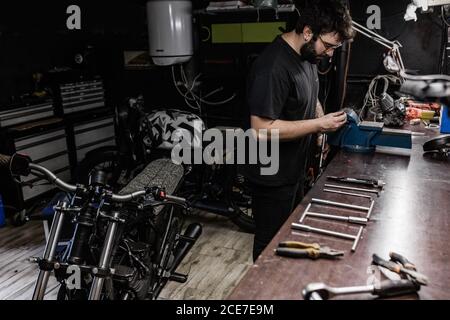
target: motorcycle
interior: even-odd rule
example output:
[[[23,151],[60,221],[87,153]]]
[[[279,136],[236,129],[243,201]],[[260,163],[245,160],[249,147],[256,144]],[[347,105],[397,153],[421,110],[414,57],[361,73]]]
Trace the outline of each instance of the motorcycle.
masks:
[[[191,113],[172,109],[166,110],[158,110],[148,113],[144,111],[144,102],[142,96],[135,99],[129,99],[127,105],[117,109],[115,118],[118,128],[118,147],[103,147],[88,152],[77,168],[78,181],[82,181],[92,169],[103,169],[108,175],[107,182],[118,190],[137,174],[146,164],[155,159],[162,158],[169,158],[173,144],[171,140],[172,134],[177,128],[183,128],[193,132],[198,129],[193,126],[194,122],[201,123],[201,130],[205,129],[204,123],[200,117]],[[197,165],[184,165],[186,173],[179,193],[188,199],[193,208],[204,210],[227,217],[245,232],[254,233],[255,226],[251,210],[251,198],[243,176],[236,165],[214,165],[201,164]]]
[[[175,271],[201,234],[202,229],[200,225],[195,223],[188,225],[182,235],[183,221],[190,208],[188,202],[183,198],[171,195],[180,184],[183,173],[182,167],[172,164],[171,171],[163,171],[170,165],[164,158],[151,163],[122,190],[116,195],[106,183],[106,174],[102,171],[93,171],[90,175],[88,184],[71,185],[59,179],[49,170],[33,163],[29,157],[15,153],[12,157],[0,155],[0,163],[7,163],[14,178],[31,174],[45,179],[60,189],[69,194],[69,201],[60,201],[54,208],[54,217],[43,256],[34,260],[40,268],[32,299],[41,301],[44,297],[49,278],[53,272],[60,285],[57,299],[64,300],[131,300],[156,299],[167,282],[171,280],[181,282],[187,281],[187,276]],[[59,240],[64,226],[68,221],[73,226],[72,237],[67,246],[59,249]]]

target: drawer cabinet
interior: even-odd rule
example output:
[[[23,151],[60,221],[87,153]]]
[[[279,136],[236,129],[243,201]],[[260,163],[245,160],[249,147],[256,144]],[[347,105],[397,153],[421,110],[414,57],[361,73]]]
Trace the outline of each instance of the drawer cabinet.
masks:
[[[85,122],[74,125],[74,129],[76,152],[77,161],[79,162],[84,159],[86,153],[94,149],[105,146],[115,146],[116,144],[114,121],[113,116],[106,116],[108,117],[101,118],[87,122]]]

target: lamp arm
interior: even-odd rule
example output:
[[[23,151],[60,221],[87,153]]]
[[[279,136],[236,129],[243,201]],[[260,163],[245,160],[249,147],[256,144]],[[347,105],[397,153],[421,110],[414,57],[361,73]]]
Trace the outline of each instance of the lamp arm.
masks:
[[[373,31],[354,21],[352,23],[355,30],[364,35],[379,43],[392,50],[393,49],[397,46],[401,47],[401,44],[397,41],[392,41],[385,38]]]
[[[352,23],[353,29],[372,40],[376,42],[390,50],[392,56],[396,61],[400,70],[400,73],[404,73],[404,69],[405,71],[403,60],[401,56],[400,49],[402,46],[400,42],[396,41],[392,41],[387,39],[373,31],[354,21]]]

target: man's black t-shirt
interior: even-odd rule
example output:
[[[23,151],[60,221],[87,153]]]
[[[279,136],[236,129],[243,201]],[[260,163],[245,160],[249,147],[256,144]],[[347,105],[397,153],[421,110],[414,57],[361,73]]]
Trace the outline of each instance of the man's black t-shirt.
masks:
[[[279,119],[292,121],[314,119],[319,89],[319,81],[316,65],[303,60],[300,56],[280,35],[267,47],[254,63],[248,77],[247,92],[247,101],[251,115],[258,116],[275,120]],[[304,178],[311,138],[311,134],[296,140],[280,142],[280,153],[279,172],[274,175],[261,175],[260,165],[247,165],[247,178],[252,182],[259,185],[276,186],[295,184]]]

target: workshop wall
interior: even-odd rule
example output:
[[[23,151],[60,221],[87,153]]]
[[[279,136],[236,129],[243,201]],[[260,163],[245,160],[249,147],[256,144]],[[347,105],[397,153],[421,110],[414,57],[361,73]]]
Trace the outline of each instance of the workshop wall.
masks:
[[[442,45],[443,22],[440,17],[440,11],[431,13],[422,14],[417,11],[418,22],[411,21],[407,22],[403,19],[407,5],[412,2],[408,0],[385,1],[379,0],[351,0],[350,2],[352,15],[355,21],[365,25],[370,14],[366,13],[367,8],[371,5],[378,5],[381,9],[381,29],[375,31],[390,40],[398,40],[405,47],[401,49],[406,69],[414,70],[422,74],[439,73],[440,60]],[[352,46],[352,56],[350,70],[351,74],[374,75],[385,72],[382,61],[382,57],[386,49],[377,43],[359,34],[358,34]]]
[[[117,103],[124,97],[144,92],[148,107],[177,107],[185,105],[183,100],[176,94],[168,68],[152,68],[151,70],[125,71],[123,67],[123,50],[147,50],[148,46],[144,0],[106,2],[102,0],[90,1],[46,1],[35,2],[17,2],[0,5],[0,107],[33,90],[32,74],[36,72],[45,72],[53,68],[71,67],[80,69],[84,72],[100,74],[104,78],[107,91]],[[381,28],[378,32],[390,39],[398,39],[404,46],[402,52],[407,68],[424,73],[439,73],[443,26],[438,13],[426,14],[418,14],[418,22],[404,22],[403,16],[409,0],[390,1],[372,0],[350,0],[351,10],[356,21],[364,24],[369,14],[365,13],[368,6],[375,4],[381,7]],[[367,79],[381,73],[385,73],[382,63],[384,48],[359,34],[353,42],[349,78],[360,77]],[[66,7],[71,4],[78,4],[82,9],[82,31],[69,31],[66,27]],[[350,87],[348,92],[354,92],[354,104],[359,103],[365,92],[367,83]],[[87,62],[80,66],[74,63],[74,54],[79,53],[87,53],[89,49]],[[199,0],[194,2],[199,6],[207,1]]]
[[[123,66],[123,50],[148,50],[147,39],[145,1],[116,1],[112,2],[102,1],[40,1],[27,3],[18,2],[0,5],[0,106],[17,100],[23,95],[34,90],[32,74],[38,72],[43,73],[55,68],[61,69],[67,67],[72,68],[84,73],[101,75],[108,91],[117,102],[124,97],[145,91],[151,98],[152,103],[158,105],[166,104],[174,95],[160,96],[157,92],[166,92],[171,83],[165,71],[156,68],[150,71],[139,71],[125,72]],[[78,4],[82,10],[81,30],[68,30],[66,26],[67,13],[66,8],[72,4]],[[74,57],[77,53],[85,55],[86,61],[80,65],[75,64]]]
[[[390,40],[398,40],[403,46],[401,53],[407,70],[421,74],[430,74],[445,73],[445,65],[446,61],[441,59],[446,46],[447,32],[440,14],[440,10],[423,14],[417,11],[418,22],[403,20],[407,5],[412,2],[408,0],[385,1],[379,0],[350,0],[351,10],[354,20],[365,26],[370,15],[367,12],[367,8],[372,5],[378,5],[381,10],[381,29],[375,31]],[[383,67],[383,55],[388,49],[358,33],[351,47],[351,56],[349,68],[346,105],[356,109],[360,108],[370,82],[376,75],[389,73]]]

